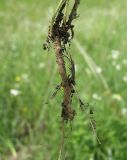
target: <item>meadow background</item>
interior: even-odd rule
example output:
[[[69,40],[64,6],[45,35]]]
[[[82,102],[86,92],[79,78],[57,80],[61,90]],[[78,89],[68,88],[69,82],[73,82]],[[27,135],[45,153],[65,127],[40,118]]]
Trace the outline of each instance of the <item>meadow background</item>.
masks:
[[[55,57],[53,49],[49,52],[43,50],[43,43],[46,38],[49,22],[53,12],[59,0],[0,0],[0,160],[58,160],[61,137],[60,117],[62,92],[57,95],[55,99],[50,100],[51,93],[54,91],[55,86],[59,83],[60,79],[55,61]],[[127,10],[127,0],[82,0],[79,11],[80,16],[75,22],[75,38],[71,46],[70,52],[72,55],[76,64],[76,81],[78,92],[83,100],[92,104],[97,125],[97,131],[102,144],[98,144],[89,124],[89,114],[85,114],[80,111],[78,102],[75,97],[74,106],[77,114],[73,124],[73,129],[71,132],[69,126],[66,132],[68,136],[65,141],[65,160],[127,160]],[[49,104],[45,104],[48,100]]]

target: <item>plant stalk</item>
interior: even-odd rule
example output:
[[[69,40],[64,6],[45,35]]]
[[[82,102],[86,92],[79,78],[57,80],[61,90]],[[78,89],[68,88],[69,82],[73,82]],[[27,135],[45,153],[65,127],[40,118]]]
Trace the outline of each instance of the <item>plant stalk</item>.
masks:
[[[68,78],[66,70],[65,63],[62,51],[61,41],[62,40],[58,37],[57,36],[54,43],[55,45],[56,60],[58,67],[59,73],[61,77],[62,81],[62,85],[64,92],[64,98],[62,104],[62,115],[61,115],[63,119],[64,120],[68,121],[69,120],[73,120],[74,112],[74,110],[72,110],[71,102],[71,98],[72,88],[73,90],[72,85],[69,85],[68,80]]]

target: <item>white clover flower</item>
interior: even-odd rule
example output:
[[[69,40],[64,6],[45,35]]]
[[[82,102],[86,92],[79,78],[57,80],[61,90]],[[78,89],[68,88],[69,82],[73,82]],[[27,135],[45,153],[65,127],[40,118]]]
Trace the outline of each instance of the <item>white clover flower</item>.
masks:
[[[123,76],[123,81],[126,82],[127,82],[127,74]]]
[[[118,101],[122,101],[122,96],[119,94],[114,94],[113,93],[112,98]]]
[[[96,72],[100,74],[101,72],[102,74],[102,68],[97,66],[96,68]]]
[[[93,99],[100,101],[102,100],[102,97],[95,93],[92,95]]]
[[[111,51],[112,55],[112,59],[118,59],[118,58],[120,54],[121,53],[117,50],[113,50]]]
[[[116,64],[115,68],[116,66],[116,70],[121,70],[121,65],[120,64]]]
[[[15,89],[11,89],[10,92],[11,95],[16,96],[20,95],[22,93],[20,91]]]

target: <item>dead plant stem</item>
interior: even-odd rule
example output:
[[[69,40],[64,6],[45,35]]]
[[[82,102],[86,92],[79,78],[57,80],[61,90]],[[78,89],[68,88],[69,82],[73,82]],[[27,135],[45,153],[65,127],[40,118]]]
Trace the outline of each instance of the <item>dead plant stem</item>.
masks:
[[[56,37],[55,41],[54,45],[55,43],[56,56],[56,60],[58,67],[59,73],[61,77],[62,81],[62,85],[64,92],[64,98],[62,104],[62,114],[64,115],[61,115],[64,120],[68,120],[67,121],[72,119],[72,115],[73,113],[71,105],[71,99],[72,85],[69,85],[68,80],[68,78],[66,70],[64,58],[62,50],[61,41],[62,40],[58,37]]]

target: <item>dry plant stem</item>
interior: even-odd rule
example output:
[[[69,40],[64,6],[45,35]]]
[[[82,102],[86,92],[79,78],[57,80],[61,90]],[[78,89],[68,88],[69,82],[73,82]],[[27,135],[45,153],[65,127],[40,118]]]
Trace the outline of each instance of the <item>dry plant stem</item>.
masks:
[[[73,31],[74,26],[72,23],[73,20],[77,18],[77,11],[80,0],[74,0],[74,2],[72,8],[70,12],[67,17],[67,14],[69,3],[70,0],[60,0],[60,1],[56,10],[52,18],[52,21],[49,27],[48,36],[45,44],[43,44],[44,49],[50,49],[50,43],[53,43],[55,47],[54,46],[55,49],[56,61],[58,65],[59,74],[60,74],[62,82],[61,81],[60,87],[63,87],[64,93],[64,97],[62,103],[62,109],[61,116],[63,121],[65,122],[72,121],[74,118],[75,114],[75,110],[73,109],[72,108],[72,100],[74,92],[74,90],[72,84],[75,85],[75,69],[74,65],[75,65],[71,56],[67,58],[70,62],[71,67],[70,68],[70,72],[68,75],[67,73],[64,58],[65,54],[67,53],[66,50],[67,45],[70,45],[72,38],[73,40],[74,34],[74,29]],[[58,91],[59,86],[58,88],[57,86],[57,91]],[[54,95],[56,95],[56,91]]]
[[[55,40],[55,44],[56,56],[56,60],[58,67],[59,73],[61,77],[62,81],[62,85],[64,92],[64,98],[62,104],[62,115],[61,115],[63,119],[63,121],[73,120],[74,113],[73,113],[74,111],[72,110],[71,103],[71,97],[72,89],[72,85],[69,85],[68,81],[68,77],[66,71],[64,59],[62,49],[61,43],[61,39],[58,37],[56,37]]]
[[[56,57],[56,61],[58,65],[59,72],[62,79],[62,82],[63,86],[66,85],[67,75],[65,66],[65,62],[64,62],[62,50],[61,41],[59,37],[56,37],[55,42]]]

